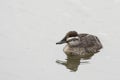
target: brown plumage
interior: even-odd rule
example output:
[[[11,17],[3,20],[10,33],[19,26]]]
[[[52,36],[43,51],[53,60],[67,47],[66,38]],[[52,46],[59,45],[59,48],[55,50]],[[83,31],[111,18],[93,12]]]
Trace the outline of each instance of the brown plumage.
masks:
[[[64,51],[68,56],[68,54],[73,55],[85,56],[99,52],[99,51],[102,47],[102,45],[100,41],[97,36],[96,36],[89,34],[79,34],[75,31],[71,31],[67,33],[66,36],[59,42],[55,44],[59,44],[66,43],[68,44],[64,47]]]

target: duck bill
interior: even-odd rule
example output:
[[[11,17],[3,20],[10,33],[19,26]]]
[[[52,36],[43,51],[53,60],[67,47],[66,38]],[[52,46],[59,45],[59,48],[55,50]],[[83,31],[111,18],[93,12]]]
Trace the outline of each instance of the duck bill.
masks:
[[[66,43],[66,35],[62,40],[56,43],[57,44],[61,44]]]
[[[62,40],[56,43],[57,44],[62,44],[67,42]]]

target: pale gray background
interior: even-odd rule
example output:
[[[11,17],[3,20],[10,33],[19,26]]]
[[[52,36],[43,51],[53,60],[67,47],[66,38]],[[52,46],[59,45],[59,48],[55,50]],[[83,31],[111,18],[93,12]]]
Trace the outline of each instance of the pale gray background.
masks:
[[[119,49],[120,41],[120,0],[1,0],[0,3],[0,80],[120,80],[120,47]],[[89,64],[80,65],[77,72],[71,72],[63,66],[55,63],[56,59],[65,60],[66,56],[62,50],[65,45],[57,46],[54,44],[64,36],[66,32],[71,30],[75,30],[81,33],[85,32],[86,33],[90,33],[98,36],[102,42],[104,47],[99,54],[97,54],[89,60]]]

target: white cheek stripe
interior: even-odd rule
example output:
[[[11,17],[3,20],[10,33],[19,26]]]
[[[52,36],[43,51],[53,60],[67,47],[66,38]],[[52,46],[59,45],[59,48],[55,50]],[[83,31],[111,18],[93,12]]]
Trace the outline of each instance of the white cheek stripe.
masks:
[[[78,37],[69,37],[68,39],[67,37],[67,41],[75,38],[78,39],[80,38]]]

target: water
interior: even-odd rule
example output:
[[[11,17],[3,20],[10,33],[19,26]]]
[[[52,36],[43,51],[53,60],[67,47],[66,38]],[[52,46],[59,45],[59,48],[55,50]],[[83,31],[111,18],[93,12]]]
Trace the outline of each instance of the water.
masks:
[[[120,22],[119,24],[120,18],[120,0],[33,0],[14,0],[8,1],[10,0],[0,1],[0,11],[1,9],[0,18],[0,66],[0,80],[76,80],[80,79],[85,80],[120,80],[119,72],[120,62],[119,54],[120,34],[120,28],[119,30]],[[91,59],[87,60],[81,60],[81,64],[78,60],[78,66],[77,71],[74,72],[69,69],[63,65],[56,64],[56,60],[66,61],[66,56],[63,51],[63,48],[65,45],[58,46],[54,43],[58,42],[69,30],[75,30],[80,33],[88,33],[93,34],[99,37],[104,47],[99,53],[94,55]]]

